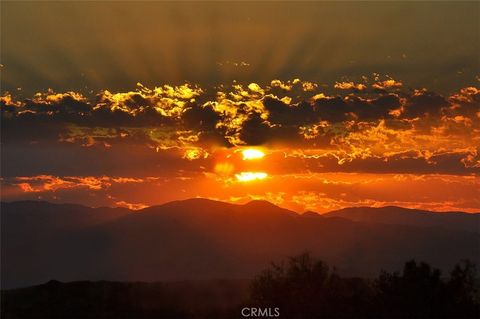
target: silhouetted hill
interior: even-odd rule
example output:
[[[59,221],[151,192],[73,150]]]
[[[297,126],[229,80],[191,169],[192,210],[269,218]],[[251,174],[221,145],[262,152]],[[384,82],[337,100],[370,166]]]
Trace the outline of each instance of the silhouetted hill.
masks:
[[[354,207],[341,209],[321,215],[327,217],[340,217],[359,222],[391,224],[406,225],[428,227],[436,226],[464,230],[480,233],[480,213],[474,213],[470,214],[461,212],[432,212],[423,210],[411,209],[393,206],[380,207],[382,208],[364,207]]]
[[[406,260],[413,258],[426,261],[445,269],[462,259],[467,258],[479,263],[479,234],[440,227],[420,227],[356,222],[343,218],[313,218],[310,214],[303,216],[263,201],[255,201],[242,206],[203,199],[190,199],[147,208],[134,212],[128,210],[106,208],[94,209],[76,205],[61,205],[33,202],[2,204],[2,243],[2,287],[18,287],[41,283],[53,279],[64,281],[88,280],[144,281],[187,280],[222,278],[249,278],[272,261],[307,251],[337,267],[340,273],[348,275],[373,276],[379,269],[394,270]]]
[[[175,318],[232,318],[232,314],[238,315],[241,303],[246,299],[249,282],[245,280],[232,280],[165,282],[146,283],[140,282],[79,281],[66,283],[52,280],[47,283],[26,288],[7,290],[1,292],[2,307],[1,312],[1,318],[158,318],[170,319]]]
[[[2,221],[9,224],[13,223],[17,226],[38,226],[50,228],[79,227],[92,225],[102,223],[132,213],[131,210],[124,208],[111,208],[107,207],[93,208],[75,204],[55,204],[43,201],[19,201],[15,202],[1,202]]]

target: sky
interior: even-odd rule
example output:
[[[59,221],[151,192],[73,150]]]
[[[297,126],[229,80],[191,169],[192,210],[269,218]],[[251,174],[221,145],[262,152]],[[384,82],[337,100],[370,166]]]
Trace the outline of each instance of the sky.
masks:
[[[1,2],[1,200],[8,201],[30,199],[77,203],[92,206],[120,206],[136,209],[173,200],[200,197],[240,203],[262,198],[299,212],[310,210],[321,213],[345,207],[394,205],[438,211],[480,212],[480,2],[471,2],[39,2]]]

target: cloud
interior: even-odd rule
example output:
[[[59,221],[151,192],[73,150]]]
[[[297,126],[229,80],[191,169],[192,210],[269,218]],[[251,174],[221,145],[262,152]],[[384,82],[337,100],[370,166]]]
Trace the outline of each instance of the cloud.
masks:
[[[351,82],[336,82],[334,86],[334,88],[342,90],[363,91],[367,89],[366,85],[360,83],[356,84],[356,83],[349,81]]]
[[[17,177],[12,179],[12,184],[18,186],[24,193],[36,193],[50,191],[56,192],[55,191],[64,189],[81,188],[92,190],[99,190],[108,188],[115,183],[143,183],[145,179],[128,177],[112,177],[102,176],[98,177],[94,176],[67,176],[63,177],[48,175],[39,175],[37,176]]]
[[[425,88],[421,90],[415,90],[412,95],[408,97],[402,113],[401,113],[403,117],[411,118],[431,116],[437,116],[443,108],[449,107],[449,103],[446,98],[436,93],[427,91]]]
[[[311,82],[295,79],[288,81],[273,80],[265,86],[257,83],[222,85],[212,88],[205,88],[195,84],[171,85],[149,88],[139,83],[135,91],[113,93],[106,90],[90,97],[74,92],[59,93],[49,90],[26,99],[17,99],[7,92],[1,97],[2,136],[6,158],[13,159],[9,154],[20,154],[19,149],[32,152],[38,148],[60,149],[67,143],[87,149],[93,147],[109,149],[112,154],[134,147],[144,147],[147,151],[141,153],[174,150],[178,157],[193,162],[205,159],[217,149],[256,145],[274,149],[298,150],[317,158],[330,159],[320,166],[343,171],[347,167],[352,170],[363,170],[377,162],[388,171],[409,170],[409,165],[421,171],[459,173],[478,173],[478,150],[474,145],[480,145],[480,89],[473,87],[462,88],[448,96],[424,89],[404,90],[401,82],[391,79],[375,82],[385,88],[395,88],[394,92],[381,91],[361,92],[340,89],[341,94],[334,95],[323,92],[324,87]],[[350,82],[336,82],[333,87],[351,87]],[[330,164],[331,159],[335,159],[336,165]]]
[[[402,87],[403,85],[403,83],[399,81],[397,81],[393,79],[389,79],[382,81],[378,81],[373,84],[372,83],[372,88],[381,91],[385,91],[389,89],[397,89]]]
[[[316,112],[314,106],[304,101],[298,104],[290,105],[279,99],[273,96],[266,96],[263,100],[263,104],[265,108],[268,113],[268,119],[272,124],[281,125],[292,125],[296,126],[303,125],[316,122],[320,116]]]
[[[131,210],[140,210],[149,206],[142,203],[131,203],[121,200],[119,201],[114,202],[115,206],[127,208]]]

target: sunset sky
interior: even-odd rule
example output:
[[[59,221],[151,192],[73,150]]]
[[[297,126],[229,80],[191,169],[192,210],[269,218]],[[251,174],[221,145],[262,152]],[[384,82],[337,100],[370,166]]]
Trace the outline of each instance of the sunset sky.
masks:
[[[324,212],[344,207],[394,205],[439,211],[456,210],[480,213],[480,2],[337,2],[233,2],[139,2],[1,2],[1,200],[37,199],[97,206],[120,206],[136,209],[173,200],[200,197],[239,203],[262,198],[298,212],[309,210]]]

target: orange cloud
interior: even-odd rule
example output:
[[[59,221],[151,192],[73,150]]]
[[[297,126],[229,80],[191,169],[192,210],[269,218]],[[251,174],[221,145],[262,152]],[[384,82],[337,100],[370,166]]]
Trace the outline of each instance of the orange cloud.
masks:
[[[366,89],[366,86],[363,84],[356,84],[353,82],[336,82],[334,86],[334,88],[340,89],[343,90],[355,90],[362,91]]]
[[[30,193],[44,192],[61,190],[61,189],[84,188],[92,190],[99,190],[108,188],[115,183],[119,184],[130,183],[141,183],[145,181],[145,179],[138,178],[116,177],[99,176],[101,177],[89,176],[84,177],[78,176],[69,176],[61,177],[49,175],[37,175],[39,176],[17,177],[16,176],[15,181],[19,181],[21,183],[12,183],[18,186],[23,192]]]
[[[113,204],[118,207],[122,207],[127,208],[133,210],[140,210],[147,207],[149,206],[141,203],[131,203],[124,201],[117,201]]]
[[[380,81],[373,84],[372,83],[372,88],[380,90],[383,90],[393,88],[399,88],[403,86],[403,83],[399,81],[397,81],[393,79],[387,79],[389,80]]]

